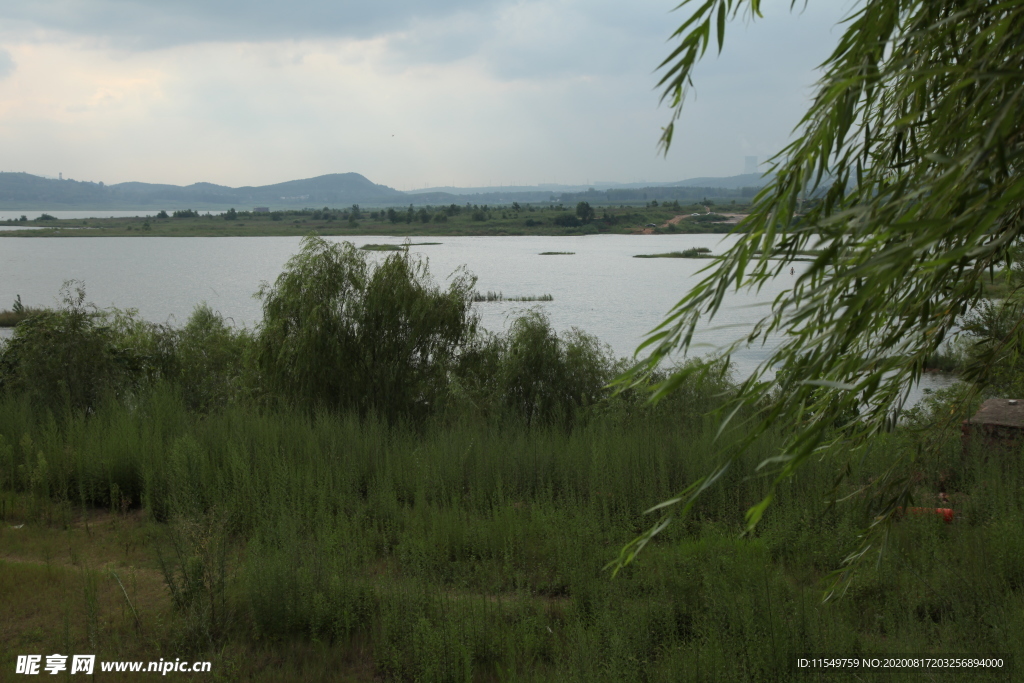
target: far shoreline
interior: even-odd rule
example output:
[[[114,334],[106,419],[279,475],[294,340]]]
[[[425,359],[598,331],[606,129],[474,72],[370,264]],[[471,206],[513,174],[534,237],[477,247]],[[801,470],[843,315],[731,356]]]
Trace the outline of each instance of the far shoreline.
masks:
[[[748,207],[729,205],[727,213],[716,213],[706,204],[682,205],[652,201],[647,206],[591,207],[582,201],[576,206],[461,206],[409,208],[402,211],[391,209],[328,208],[281,211],[232,211],[222,214],[200,214],[193,210],[161,211],[156,215],[97,218],[58,218],[44,213],[31,220],[26,213],[21,218],[0,221],[0,237],[180,237],[303,236],[315,231],[320,236],[421,237],[485,236],[563,236],[609,234],[725,234],[733,231]]]

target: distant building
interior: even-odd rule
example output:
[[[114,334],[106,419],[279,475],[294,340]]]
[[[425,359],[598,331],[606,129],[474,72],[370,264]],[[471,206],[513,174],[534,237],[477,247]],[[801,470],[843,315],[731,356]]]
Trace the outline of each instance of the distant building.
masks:
[[[255,207],[253,211],[255,213],[270,213],[270,208],[268,207]]]
[[[745,174],[752,174],[757,173],[758,167],[758,156],[745,156]]]

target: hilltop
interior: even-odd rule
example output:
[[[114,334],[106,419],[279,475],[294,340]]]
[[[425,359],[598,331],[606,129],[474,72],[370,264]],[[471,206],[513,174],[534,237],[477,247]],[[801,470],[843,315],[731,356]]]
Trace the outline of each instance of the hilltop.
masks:
[[[248,186],[236,188],[202,182],[184,186],[131,182],[109,185],[99,182],[48,179],[24,173],[0,173],[0,206],[18,209],[31,207],[57,209],[94,208],[173,208],[198,207],[207,208],[258,205],[300,207],[322,205],[346,206],[356,203],[401,205],[407,202],[408,195],[392,188],[374,183],[358,173],[339,173],[257,187]]]

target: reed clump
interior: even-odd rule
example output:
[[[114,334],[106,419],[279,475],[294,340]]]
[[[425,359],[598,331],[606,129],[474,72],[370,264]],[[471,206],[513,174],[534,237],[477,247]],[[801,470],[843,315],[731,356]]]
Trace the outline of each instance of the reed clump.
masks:
[[[406,250],[411,246],[423,246],[440,245],[440,242],[426,242],[414,243],[407,241],[401,244],[366,244],[360,247],[360,250],[367,251],[385,251],[385,252]]]
[[[15,301],[10,310],[0,311],[0,327],[13,327],[29,317],[43,313],[45,309],[33,307],[27,307],[22,304],[20,295],[17,295]]]
[[[531,295],[506,296],[501,292],[487,291],[486,293],[478,292],[474,292],[473,301],[478,303],[485,302],[501,302],[505,301],[518,302],[540,302],[553,301],[553,297],[551,294]]]
[[[654,254],[645,254],[635,255],[634,258],[709,258],[713,257],[709,248],[703,247],[695,247],[685,250]]]
[[[400,244],[365,244],[359,248],[364,251],[403,251],[406,247]]]

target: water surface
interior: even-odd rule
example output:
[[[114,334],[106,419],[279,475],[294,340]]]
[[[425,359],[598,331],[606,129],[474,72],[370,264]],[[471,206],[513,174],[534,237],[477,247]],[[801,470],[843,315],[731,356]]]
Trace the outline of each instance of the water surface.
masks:
[[[507,296],[552,294],[554,301],[531,304],[508,302],[476,304],[484,328],[501,331],[518,312],[534,305],[547,313],[556,329],[580,328],[610,345],[618,356],[632,356],[636,348],[682,296],[703,276],[697,273],[710,262],[696,259],[635,259],[633,255],[706,247],[720,254],[736,237],[717,235],[594,235],[569,237],[433,237],[423,240],[442,244],[412,247],[413,252],[428,257],[433,277],[442,282],[463,265],[478,277],[478,291],[501,291]],[[130,237],[0,238],[0,308],[8,308],[19,293],[25,305],[54,305],[62,283],[70,278],[85,282],[87,299],[101,307],[136,308],[145,320],[182,325],[196,305],[205,302],[238,325],[255,326],[261,318],[261,302],[253,296],[263,282],[272,282],[299,247],[300,237]],[[713,323],[699,330],[697,354],[707,353],[734,340],[768,312],[767,305],[782,291],[790,287],[806,264],[797,263],[792,277],[788,272],[765,285],[760,293],[731,292]],[[766,358],[771,348],[758,345],[734,354],[737,374],[744,377]],[[329,237],[333,241],[352,241],[357,247],[370,242],[402,244],[404,237]],[[940,386],[949,380],[930,376],[924,386]],[[540,256],[545,251],[576,252],[572,255]],[[371,259],[386,258],[385,253],[371,253]]]

